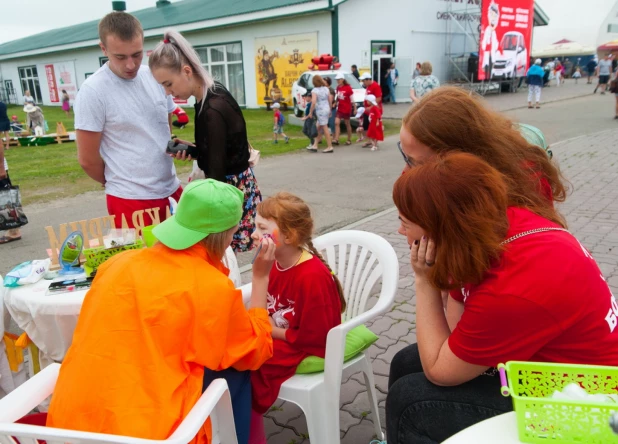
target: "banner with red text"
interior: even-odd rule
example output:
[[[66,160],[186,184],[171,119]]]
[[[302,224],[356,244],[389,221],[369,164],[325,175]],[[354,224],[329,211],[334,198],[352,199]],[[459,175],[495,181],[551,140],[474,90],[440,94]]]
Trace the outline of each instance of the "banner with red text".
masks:
[[[534,7],[534,0],[483,0],[481,8],[481,28],[479,53],[478,80],[497,79],[501,80],[525,76],[528,68],[531,49]]]
[[[62,91],[66,91],[72,103],[73,102],[77,93],[77,82],[75,72],[74,61],[68,61],[49,64],[44,64],[49,93],[50,101],[53,103],[60,103],[63,93]]]

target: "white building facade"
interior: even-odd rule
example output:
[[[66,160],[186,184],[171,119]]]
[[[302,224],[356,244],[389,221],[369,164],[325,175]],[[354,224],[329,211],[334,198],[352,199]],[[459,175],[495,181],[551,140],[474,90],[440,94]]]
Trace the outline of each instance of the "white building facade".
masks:
[[[270,0],[252,1],[266,9],[254,7],[246,0],[246,12],[238,13],[238,2],[229,2],[236,11],[199,12],[183,10],[183,1],[170,2],[159,0],[159,6],[132,13],[144,24],[146,53],[143,64],[148,62],[147,52],[154,48],[167,28],[172,27],[183,33],[196,49],[207,69],[230,90],[240,104],[250,108],[262,106],[264,93],[279,87],[284,98],[289,97],[292,81],[312,63],[308,55],[332,54],[338,57],[344,71],[356,64],[361,72],[370,71],[376,80],[382,77],[385,67],[395,61],[401,78],[397,88],[397,100],[407,100],[411,73],[416,62],[431,61],[435,73],[442,82],[448,80],[450,65],[449,52],[476,52],[474,35],[468,35],[460,23],[468,22],[467,29],[476,29],[479,22],[477,0],[289,0],[286,6],[270,6],[283,3]],[[10,103],[23,103],[24,90],[29,89],[37,102],[46,105],[60,105],[59,97],[63,88],[73,98],[84,81],[106,61],[98,45],[95,22],[90,22],[49,36],[45,33],[0,46],[0,92]],[[179,9],[175,16],[186,14],[185,23],[159,17],[161,13],[176,12],[174,8]],[[268,81],[268,66],[273,67],[277,75],[276,82]],[[82,40],[71,38],[79,31],[88,37]],[[271,65],[264,61],[264,51],[270,52]],[[272,45],[277,47],[277,59],[273,57]],[[200,21],[191,21],[192,16],[201,17]]]

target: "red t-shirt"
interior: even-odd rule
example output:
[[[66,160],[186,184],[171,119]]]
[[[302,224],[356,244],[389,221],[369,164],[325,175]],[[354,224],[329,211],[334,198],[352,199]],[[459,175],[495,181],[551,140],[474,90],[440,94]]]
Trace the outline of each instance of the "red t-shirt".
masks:
[[[494,367],[511,360],[572,363],[618,366],[618,306],[594,259],[575,237],[561,230],[531,234],[508,243],[500,261],[488,271],[479,286],[467,285],[460,291],[451,292],[451,297],[464,303],[464,310],[459,322],[449,338],[449,346],[455,355],[469,363]],[[525,209],[512,207],[507,210],[510,226],[506,238],[536,228],[553,227],[557,225]]]
[[[275,125],[279,125],[280,118],[281,114],[279,110],[277,108],[273,114],[274,118],[274,123]]]
[[[338,111],[345,114],[351,114],[352,110],[352,101],[353,91],[351,85],[342,85],[337,87]]]
[[[373,81],[366,89],[366,95],[371,95],[369,94],[375,95],[376,99],[382,97],[382,90],[380,86],[377,82]],[[381,101],[380,102],[379,100],[378,105],[381,111],[383,109],[383,105]],[[365,100],[364,102],[364,106],[367,107],[369,103]]]
[[[295,373],[298,366],[305,357],[312,355],[324,358],[327,335],[330,329],[341,323],[341,306],[336,284],[328,269],[316,256],[286,271],[279,271],[276,266],[272,268],[269,278],[267,307],[269,314],[280,328],[286,328],[286,341],[273,339],[273,356],[251,375],[253,409],[260,413],[266,412],[276,400],[281,384]]]
[[[187,123],[189,122],[189,118],[185,111],[182,108],[178,107],[173,111],[173,114],[177,116],[177,121],[180,123]]]

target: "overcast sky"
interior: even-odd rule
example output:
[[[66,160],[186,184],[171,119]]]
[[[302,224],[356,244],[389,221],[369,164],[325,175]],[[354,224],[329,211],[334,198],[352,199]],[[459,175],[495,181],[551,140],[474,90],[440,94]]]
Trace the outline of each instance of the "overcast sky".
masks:
[[[6,42],[47,30],[100,18],[111,10],[111,0],[21,0],[11,2],[12,8],[5,4],[0,9],[0,43]],[[617,0],[537,0],[550,19],[550,26],[535,28],[533,44],[536,50],[563,38],[574,40],[586,45],[595,46],[599,27]],[[133,11],[154,6],[157,0],[127,0],[127,11]],[[344,37],[342,38],[355,38],[354,36]],[[582,26],[582,22],[590,25]]]

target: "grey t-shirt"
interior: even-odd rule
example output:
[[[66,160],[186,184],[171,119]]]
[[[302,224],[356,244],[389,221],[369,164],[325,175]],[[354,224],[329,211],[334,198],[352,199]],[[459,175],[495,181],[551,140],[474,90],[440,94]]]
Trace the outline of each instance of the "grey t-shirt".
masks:
[[[599,75],[610,75],[611,73],[612,61],[603,59],[599,61]]]
[[[100,153],[105,163],[106,194],[126,199],[160,199],[171,195],[181,186],[172,160],[165,152],[170,136],[168,116],[176,107],[170,95],[166,97],[163,87],[157,83],[146,65],[142,65],[135,79],[128,80],[117,77],[106,64],[84,82],[75,100],[75,129],[102,133]]]

